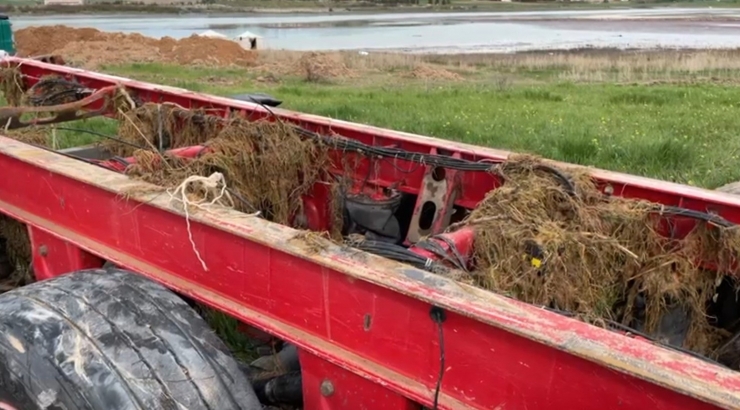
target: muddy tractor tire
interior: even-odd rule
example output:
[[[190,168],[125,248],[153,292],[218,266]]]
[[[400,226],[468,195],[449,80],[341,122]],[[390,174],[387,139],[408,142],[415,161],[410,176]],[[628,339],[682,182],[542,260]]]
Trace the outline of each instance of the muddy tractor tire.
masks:
[[[200,316],[175,294],[162,286],[130,272],[113,268],[82,271],[25,286],[0,295],[0,409],[35,410],[181,410],[256,410],[262,408],[249,382],[222,342]]]

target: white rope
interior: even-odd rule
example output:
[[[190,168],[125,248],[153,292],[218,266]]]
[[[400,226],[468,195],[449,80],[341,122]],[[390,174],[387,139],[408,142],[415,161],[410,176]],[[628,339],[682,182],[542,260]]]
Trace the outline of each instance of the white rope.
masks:
[[[170,196],[170,202],[177,201],[183,205],[185,216],[188,235],[192,248],[196,255],[204,270],[208,272],[208,267],[199,252],[193,238],[189,216],[189,207],[193,206],[198,209],[207,211],[209,207],[218,204],[233,207],[234,203],[227,189],[226,182],[222,173],[216,172],[207,177],[194,175],[187,178],[179,185],[174,189],[168,189],[167,192]],[[193,191],[203,194],[201,199],[194,200],[188,198],[187,194],[189,185],[197,186],[196,184],[201,185]],[[252,216],[258,216],[259,212],[249,215]],[[213,198],[209,200],[209,194]]]

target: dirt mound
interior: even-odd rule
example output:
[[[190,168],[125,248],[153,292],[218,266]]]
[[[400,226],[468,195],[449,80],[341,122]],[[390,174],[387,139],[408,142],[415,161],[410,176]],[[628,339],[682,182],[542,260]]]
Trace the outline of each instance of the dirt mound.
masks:
[[[200,37],[195,35],[179,40],[166,37],[159,39],[150,38],[137,34],[109,33],[90,28],[72,28],[58,25],[54,26],[32,27],[18,30],[15,35],[19,54],[23,56],[33,56],[54,53],[63,55],[68,62],[88,68],[95,68],[105,64],[115,64],[137,62],[157,62],[177,64],[216,66],[252,66],[257,58],[255,53],[244,49],[235,42],[228,40]]]
[[[91,28],[84,28],[76,29],[58,25],[53,26],[31,27],[18,30],[14,32],[17,50],[19,55],[24,56],[31,56],[49,54],[62,48],[70,42],[98,40],[103,34],[99,30]]]
[[[459,81],[463,79],[460,75],[440,67],[436,67],[426,64],[418,64],[407,75],[407,77],[418,79],[427,80]]]
[[[90,69],[94,69],[107,64],[109,65],[122,64],[132,62],[138,62],[143,63],[152,62],[165,61],[157,48],[153,46],[139,43],[126,41],[117,43],[106,41],[81,41],[69,43],[54,52],[63,55],[68,64]]]
[[[338,53],[326,53],[310,52],[305,54],[298,60],[293,68],[293,73],[303,77],[308,81],[315,82],[340,77],[349,78],[353,77],[352,71],[347,67]]]

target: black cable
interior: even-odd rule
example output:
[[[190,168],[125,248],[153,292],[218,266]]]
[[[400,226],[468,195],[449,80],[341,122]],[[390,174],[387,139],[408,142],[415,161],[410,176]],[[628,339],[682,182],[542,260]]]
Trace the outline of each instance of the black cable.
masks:
[[[226,190],[230,195],[236,198],[245,205],[249,208],[250,208],[252,212],[255,212],[259,210],[255,207],[247,200],[242,196],[230,188],[227,187]]]
[[[430,252],[442,259],[448,262],[454,266],[459,269],[463,269],[459,262],[451,257],[444,248],[436,242],[432,241],[422,240],[424,241],[419,241],[414,245],[417,247]]]
[[[549,166],[544,164],[537,164],[535,168],[547,172],[556,177],[556,178],[560,184],[566,191],[569,195],[574,196],[576,192],[575,186],[570,178],[560,170],[554,167]]]
[[[442,382],[445,371],[445,355],[444,334],[442,325],[446,320],[446,314],[444,310],[436,306],[432,306],[430,312],[430,316],[433,322],[437,324],[438,332],[438,339],[440,351],[440,366],[434,394],[432,410],[437,410],[438,408]]]
[[[467,265],[467,258],[463,257],[454,241],[448,237],[444,235],[435,235],[433,238],[439,239],[443,241],[448,245],[449,251],[457,260],[457,264],[462,271],[468,272]]]
[[[114,156],[110,159],[113,161],[117,162],[122,165],[126,168],[130,165],[131,165],[126,159],[118,156]]]
[[[656,205],[654,209],[658,214],[667,214],[675,216],[683,216],[704,221],[705,222],[710,223],[727,228],[735,226],[735,224],[717,215],[713,215],[706,212],[697,211],[685,208],[673,206]]]
[[[152,150],[150,149],[118,138],[109,135],[94,131],[85,129],[81,129],[64,127],[55,126],[54,128],[58,130],[63,130],[67,131],[85,133],[97,136],[115,141],[122,144],[130,146],[134,148],[145,150]]]
[[[500,164],[483,162],[476,162],[460,158],[455,158],[443,155],[412,152],[397,148],[368,145],[356,140],[341,137],[321,135],[294,124],[287,124],[266,105],[250,96],[250,100],[264,109],[280,124],[291,128],[300,135],[315,140],[338,150],[358,152],[362,155],[370,157],[377,157],[381,159],[399,159],[418,164],[464,171],[496,172]],[[555,168],[540,163],[536,168],[551,173],[556,177],[569,194],[575,194],[575,187],[567,176]],[[409,173],[414,171],[408,170],[401,170],[396,164],[392,164],[399,172]],[[207,115],[217,120],[224,120],[221,118]],[[204,121],[208,121],[206,115],[202,115]]]
[[[357,249],[400,262],[405,263],[420,269],[435,273],[444,273],[449,269],[433,260],[417,254],[402,246],[387,242],[370,240],[363,240],[363,241],[352,245]]]

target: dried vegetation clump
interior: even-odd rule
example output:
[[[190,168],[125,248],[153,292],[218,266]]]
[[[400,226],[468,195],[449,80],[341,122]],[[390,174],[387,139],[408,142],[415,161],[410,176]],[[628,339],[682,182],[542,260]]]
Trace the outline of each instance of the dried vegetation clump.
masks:
[[[295,67],[295,71],[301,74],[306,81],[311,82],[320,82],[339,77],[349,78],[354,75],[347,67],[339,54],[333,53],[324,53],[310,52],[301,56],[297,62]]]
[[[161,134],[173,148],[200,145],[204,146],[203,152],[192,160],[163,156],[151,150],[133,150],[136,163],[128,168],[127,173],[132,176],[165,187],[174,188],[191,175],[208,176],[217,171],[222,174],[232,195],[235,208],[241,211],[250,213],[258,211],[266,218],[279,223],[288,224],[302,204],[300,198],[322,179],[328,158],[327,149],[315,141],[302,138],[291,128],[281,123],[264,121],[250,122],[242,118],[233,118],[226,120],[174,107],[163,109],[155,104],[148,104],[120,115],[121,126],[118,136],[124,140],[140,145],[159,146]]]
[[[0,214],[0,255],[0,292],[12,289],[16,287],[32,283],[34,279],[31,267],[32,254],[31,250],[30,239],[26,225],[10,217]]]
[[[529,303],[573,314],[584,320],[599,324],[617,323],[642,329],[649,334],[661,333],[662,321],[670,311],[685,312],[689,322],[686,338],[678,340],[685,348],[710,356],[716,355],[715,351],[726,334],[709,323],[707,307],[723,274],[733,270],[731,265],[740,246],[738,228],[723,228],[702,221],[683,239],[668,239],[664,234],[669,225],[654,203],[604,196],[586,172],[577,172],[570,175],[571,184],[564,184],[560,177],[539,167],[539,160],[525,156],[513,158],[500,169],[507,183],[489,194],[470,215],[466,223],[476,230],[475,255],[477,266],[477,281],[479,285]],[[718,270],[705,270],[702,261],[718,261]]]

